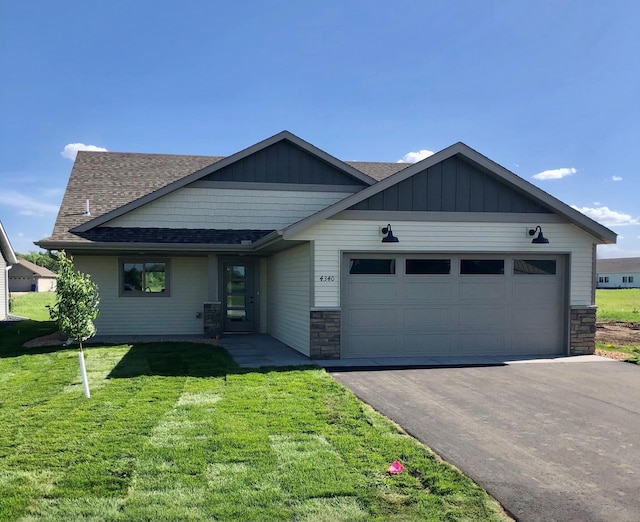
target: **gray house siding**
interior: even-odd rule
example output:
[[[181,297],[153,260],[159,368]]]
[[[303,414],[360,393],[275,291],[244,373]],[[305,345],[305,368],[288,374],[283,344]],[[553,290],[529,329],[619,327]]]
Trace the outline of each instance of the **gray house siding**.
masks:
[[[458,156],[453,156],[416,174],[353,206],[350,210],[419,211],[467,212],[549,213],[549,210],[526,196],[497,180],[487,173]]]
[[[351,176],[313,155],[287,140],[282,140],[233,163],[201,179],[201,181],[220,181],[266,183],[322,184],[333,185],[353,185],[368,186],[363,182]]]

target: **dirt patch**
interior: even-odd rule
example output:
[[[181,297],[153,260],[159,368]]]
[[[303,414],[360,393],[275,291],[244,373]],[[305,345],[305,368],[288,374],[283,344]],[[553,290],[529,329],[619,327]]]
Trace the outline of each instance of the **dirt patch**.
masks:
[[[619,346],[640,345],[640,323],[612,322],[602,322],[596,324],[596,341],[605,344],[610,344],[614,346]]]

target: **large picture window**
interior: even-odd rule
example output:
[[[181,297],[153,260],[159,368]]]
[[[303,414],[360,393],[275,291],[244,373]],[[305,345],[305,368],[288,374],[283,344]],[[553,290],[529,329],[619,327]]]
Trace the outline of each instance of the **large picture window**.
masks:
[[[168,284],[168,262],[165,260],[125,260],[120,262],[121,272],[121,278],[120,295],[125,296],[167,296],[169,287]]]

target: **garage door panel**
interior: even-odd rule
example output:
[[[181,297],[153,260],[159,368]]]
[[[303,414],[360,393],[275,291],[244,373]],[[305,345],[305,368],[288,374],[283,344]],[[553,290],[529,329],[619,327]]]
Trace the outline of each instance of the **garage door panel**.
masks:
[[[488,355],[495,355],[505,353],[506,343],[506,335],[501,332],[460,332],[458,335],[458,344],[457,355],[475,355],[479,354]]]
[[[487,301],[504,300],[506,296],[506,291],[505,284],[499,279],[485,280],[475,281],[470,279],[460,280],[459,287],[459,296],[462,301]],[[469,278],[472,276],[464,276]]]
[[[454,296],[454,284],[451,282],[438,281],[410,280],[405,279],[403,286],[403,298],[408,301],[417,301],[421,302],[433,300],[440,301],[445,300],[450,301]]]
[[[367,278],[367,280],[355,282],[350,281],[348,285],[349,298],[350,303],[366,302],[383,302],[394,301],[398,299],[399,287],[396,281],[378,278],[377,279]]]
[[[397,273],[372,275],[343,274],[342,321],[343,357],[470,356],[548,355],[565,353],[567,327],[565,257],[526,255],[526,267],[533,267],[532,273],[523,273],[517,262],[523,255],[476,256],[482,269],[482,259],[498,260],[503,257],[504,273],[461,273],[461,260],[470,256],[438,254],[438,258],[450,259],[451,273],[421,274],[412,269],[412,275],[405,275],[406,259],[421,259],[418,254],[384,254],[394,258]],[[533,269],[543,269],[547,265],[528,261],[536,258],[555,262],[555,274],[536,273]],[[344,266],[349,266],[347,254]]]
[[[563,316],[559,313],[557,307],[533,306],[528,308],[514,307],[510,312],[510,321],[514,330],[528,329],[532,329],[532,325],[539,330],[550,330],[557,331],[560,325],[563,320]]]
[[[419,333],[404,333],[402,337],[403,352],[408,356],[418,356],[426,354],[437,356],[445,356],[451,354],[452,338],[452,334],[448,333],[433,333],[429,334]]]
[[[552,301],[557,303],[561,298],[561,294],[558,288],[558,284],[555,278],[552,282],[539,280],[535,282],[536,276],[528,277],[529,281],[525,282],[515,282],[512,286],[511,296],[513,301],[532,302],[538,303],[543,302],[548,303]]]
[[[504,307],[478,306],[471,307],[467,306],[462,306],[457,309],[457,314],[458,318],[457,322],[458,326],[465,327],[478,327],[480,328],[504,325],[506,319]]]
[[[510,353],[515,354],[528,355],[530,354],[547,355],[557,354],[557,336],[552,333],[542,332],[538,329],[533,330],[523,330],[513,334],[511,343],[512,349]]]
[[[375,334],[365,334],[347,335],[345,340],[347,345],[350,357],[364,357],[385,356],[382,354],[394,353],[394,348],[397,344],[396,334],[392,333],[383,334],[382,332]],[[393,355],[385,355],[388,356],[395,356]]]
[[[419,327],[423,329],[430,327],[452,327],[456,324],[457,314],[450,308],[420,307],[412,308],[404,308],[402,311],[402,326],[407,327]]]
[[[371,328],[372,324],[377,326],[375,327],[395,328],[398,322],[396,310],[391,310],[385,307],[363,307],[347,310],[346,317],[347,325],[352,328]]]

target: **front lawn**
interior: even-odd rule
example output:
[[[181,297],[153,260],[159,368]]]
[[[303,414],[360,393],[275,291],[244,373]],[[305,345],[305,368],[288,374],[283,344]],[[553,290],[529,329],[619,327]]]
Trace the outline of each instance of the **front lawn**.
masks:
[[[240,370],[222,348],[188,343],[143,344],[90,347],[85,351],[92,397],[83,398],[76,349],[21,349],[21,340],[52,330],[52,324],[30,321],[0,330],[0,520],[108,520],[119,521],[158,520],[304,520],[311,521],[406,520],[505,520],[496,502],[453,467],[444,464],[425,447],[364,404],[321,369]],[[398,476],[385,472],[394,459],[400,459],[407,469]]]
[[[16,296],[12,295],[10,299],[10,314],[31,318],[40,321],[48,321],[50,317],[47,307],[55,304],[56,292],[31,292]]]
[[[640,322],[640,289],[596,289],[597,321]]]

